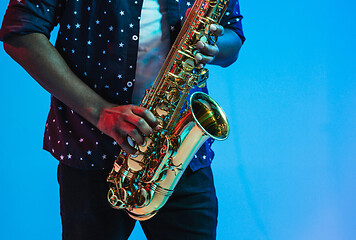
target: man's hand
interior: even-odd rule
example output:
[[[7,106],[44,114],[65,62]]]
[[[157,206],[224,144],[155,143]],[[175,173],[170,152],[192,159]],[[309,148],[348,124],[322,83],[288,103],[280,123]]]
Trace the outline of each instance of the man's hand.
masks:
[[[205,64],[209,64],[218,65],[223,67],[227,67],[237,60],[239,51],[242,45],[241,39],[235,32],[230,29],[226,29],[222,26],[217,24],[211,24],[209,27],[209,31],[214,34],[218,38],[217,43],[213,45],[199,41],[197,42],[196,46],[199,52],[195,56],[196,63],[198,68],[202,68]],[[191,8],[188,8],[186,12],[185,16],[186,18],[190,14]]]
[[[198,64],[198,68],[202,68],[205,64],[208,64],[214,61],[216,56],[219,54],[219,48],[216,44],[212,45],[201,41],[198,41],[196,45],[199,51],[200,52],[195,55],[195,60],[196,60]],[[223,26],[215,24],[211,24],[209,27],[210,34],[211,33],[217,37],[220,37],[224,35],[225,30]]]
[[[128,137],[130,137],[139,145],[143,145],[145,136],[150,135],[157,126],[158,122],[152,113],[148,110],[142,107],[137,106],[133,105],[129,105],[115,106],[117,105],[106,108],[101,112],[99,120],[97,124],[97,128],[109,136],[115,139],[116,142],[121,146],[123,150],[130,154],[134,154],[138,151],[134,147],[130,145],[128,141]]]

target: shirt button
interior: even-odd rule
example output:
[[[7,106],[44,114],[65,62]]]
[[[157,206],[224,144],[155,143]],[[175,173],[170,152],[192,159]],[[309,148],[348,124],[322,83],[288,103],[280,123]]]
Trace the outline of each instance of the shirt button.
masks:
[[[137,39],[138,41],[138,36],[136,35],[134,35],[133,34],[132,39],[136,41]]]

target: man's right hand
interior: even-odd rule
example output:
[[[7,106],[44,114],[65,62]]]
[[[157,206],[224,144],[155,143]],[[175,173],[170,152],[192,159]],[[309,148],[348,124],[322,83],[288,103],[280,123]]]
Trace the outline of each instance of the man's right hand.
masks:
[[[148,136],[158,124],[153,114],[146,109],[138,106],[128,105],[117,106],[109,103],[95,92],[73,73],[63,58],[48,40],[46,36],[40,33],[34,33],[21,36],[17,36],[7,40],[3,45],[7,53],[30,73],[34,79],[50,93],[65,104],[97,127],[103,132],[116,140],[117,142],[127,153],[133,154],[137,151],[126,142],[129,135],[137,144],[143,144],[144,139],[144,135]]]
[[[116,142],[121,146],[123,150],[130,154],[134,154],[138,151],[128,143],[128,137],[130,137],[139,145],[143,145],[145,136],[150,135],[157,126],[158,122],[154,116],[150,111],[145,108],[134,105],[123,105],[119,106],[113,105],[106,108],[100,113],[100,117],[98,123],[96,124],[97,128],[109,136],[115,139]]]

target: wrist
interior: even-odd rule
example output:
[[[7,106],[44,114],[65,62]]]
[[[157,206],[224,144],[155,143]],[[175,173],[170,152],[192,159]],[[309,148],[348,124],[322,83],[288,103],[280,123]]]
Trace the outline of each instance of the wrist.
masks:
[[[92,106],[85,108],[84,118],[85,118],[91,123],[95,126],[97,126],[101,115],[104,110],[115,106],[116,105],[112,104],[105,100],[101,100],[103,101],[99,101],[92,105]]]

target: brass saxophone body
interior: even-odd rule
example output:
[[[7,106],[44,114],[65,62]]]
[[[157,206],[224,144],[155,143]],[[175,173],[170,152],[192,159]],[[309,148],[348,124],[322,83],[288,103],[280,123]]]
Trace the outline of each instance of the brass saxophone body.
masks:
[[[227,7],[228,0],[196,0],[153,85],[146,93],[140,105],[150,110],[155,116],[159,122],[160,129],[145,138],[145,143],[141,146],[135,146],[138,151],[137,155],[130,155],[121,151],[107,180],[110,185],[108,200],[111,206],[116,209],[125,209],[130,216],[137,220],[146,220],[154,216],[157,212],[167,201],[172,194],[176,185],[195,154],[206,140],[210,137],[216,140],[225,140],[229,132],[229,126],[225,114],[219,105],[210,97],[206,94],[201,92],[195,92],[187,102],[187,97],[192,87],[204,84],[208,74],[208,70],[204,68],[200,69],[196,67],[194,57],[196,50],[195,45],[199,41],[215,43],[216,37],[209,32],[210,24],[219,23]]]

